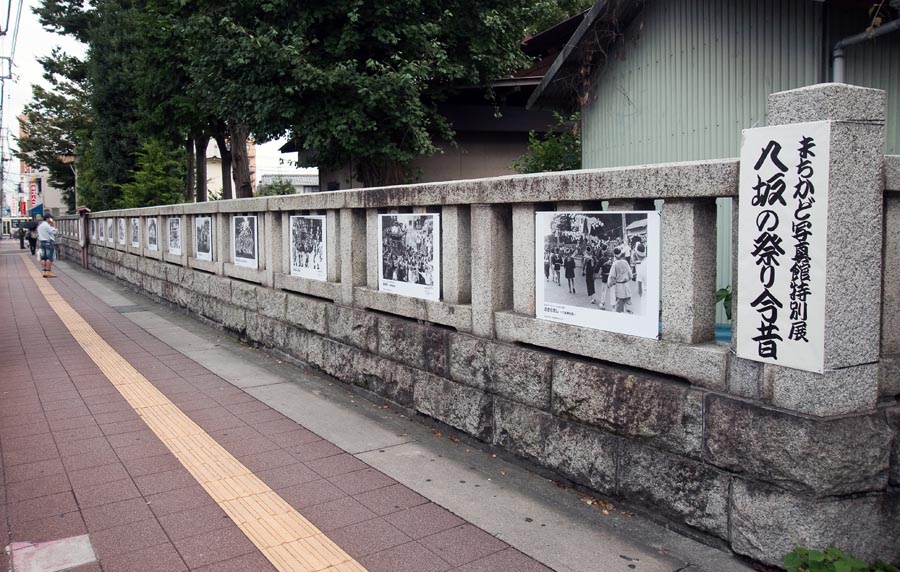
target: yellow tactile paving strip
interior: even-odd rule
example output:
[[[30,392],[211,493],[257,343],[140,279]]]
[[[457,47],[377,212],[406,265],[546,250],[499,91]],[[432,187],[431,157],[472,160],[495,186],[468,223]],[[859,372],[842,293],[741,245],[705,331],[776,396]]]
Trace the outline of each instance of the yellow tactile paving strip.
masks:
[[[280,572],[366,572],[364,568],[293,508],[196,424],[109,345],[58,293],[23,254],[22,259],[43,296],[84,350],[151,429],[244,533]]]

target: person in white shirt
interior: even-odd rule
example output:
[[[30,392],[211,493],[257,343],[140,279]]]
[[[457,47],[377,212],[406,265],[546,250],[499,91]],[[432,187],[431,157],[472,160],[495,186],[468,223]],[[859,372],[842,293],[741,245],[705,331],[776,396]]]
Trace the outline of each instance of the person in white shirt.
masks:
[[[43,277],[47,278],[56,277],[52,272],[52,265],[55,254],[55,242],[57,231],[55,222],[50,214],[44,214],[44,220],[37,228],[38,239],[40,246],[40,259],[43,275]]]

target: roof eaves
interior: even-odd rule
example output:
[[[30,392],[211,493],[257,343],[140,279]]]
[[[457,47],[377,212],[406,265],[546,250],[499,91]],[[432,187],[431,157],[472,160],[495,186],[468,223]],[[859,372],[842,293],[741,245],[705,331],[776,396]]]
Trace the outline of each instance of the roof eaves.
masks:
[[[620,8],[633,4],[642,0],[597,0],[569,40],[567,42],[537,88],[533,92],[526,105],[526,109],[532,109],[573,54],[587,33],[606,12],[612,3],[614,9],[616,2]]]

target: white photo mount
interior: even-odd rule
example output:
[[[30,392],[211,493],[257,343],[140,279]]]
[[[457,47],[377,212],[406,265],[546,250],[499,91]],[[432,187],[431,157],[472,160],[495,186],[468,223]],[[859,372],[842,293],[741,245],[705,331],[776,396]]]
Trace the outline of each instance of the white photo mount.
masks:
[[[214,238],[214,233],[212,221],[212,217],[208,216],[198,216],[194,218],[194,253],[196,259],[206,261],[212,261],[212,246]]]
[[[379,291],[435,301],[440,301],[441,290],[440,215],[436,214],[378,214],[378,255]]]
[[[536,318],[559,323],[653,339],[659,338],[660,280],[660,214],[655,211],[552,211],[536,213],[535,236],[535,274]],[[593,283],[594,294],[590,294],[590,275],[596,276]],[[571,283],[567,277],[571,273]]]
[[[289,217],[290,234],[289,238],[290,250],[290,275],[313,280],[327,281],[327,226],[326,217],[321,215],[296,215]]]
[[[259,269],[258,219],[257,215],[233,215],[231,227],[232,234],[231,246],[233,263],[237,266],[254,269]]]

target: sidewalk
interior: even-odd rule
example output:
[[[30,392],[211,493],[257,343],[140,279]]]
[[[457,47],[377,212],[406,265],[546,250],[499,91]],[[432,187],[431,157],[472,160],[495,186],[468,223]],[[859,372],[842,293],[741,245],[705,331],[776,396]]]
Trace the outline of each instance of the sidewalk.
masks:
[[[446,437],[386,407],[368,402],[316,373],[284,363],[69,264],[56,264],[57,279],[33,278],[16,244],[4,240],[0,252],[0,310],[8,319],[0,335],[0,533],[9,533],[9,543],[38,543],[82,536],[99,559],[73,570],[148,571],[368,570],[372,572],[628,571],[744,571],[750,569],[722,553],[616,509],[602,511],[581,501],[578,495],[478,449]],[[214,460],[200,461],[148,413],[155,407],[171,407],[198,436],[210,441],[198,450],[222,452]],[[267,519],[244,518],[234,510],[233,500],[271,494],[285,502],[282,512],[296,527],[272,531]],[[278,548],[308,538],[320,538],[319,564],[287,550],[306,568],[279,561]],[[225,480],[205,472],[212,465],[265,488],[225,493],[211,484]],[[83,348],[65,326],[81,319],[106,341],[109,353],[92,343]],[[61,322],[55,310],[66,304],[78,317]],[[60,293],[59,304],[38,289],[42,281]],[[257,525],[286,541],[261,538]],[[0,555],[0,570],[8,570],[7,555]],[[135,402],[135,386],[149,403]],[[81,327],[75,333],[83,343],[87,334]]]

